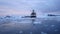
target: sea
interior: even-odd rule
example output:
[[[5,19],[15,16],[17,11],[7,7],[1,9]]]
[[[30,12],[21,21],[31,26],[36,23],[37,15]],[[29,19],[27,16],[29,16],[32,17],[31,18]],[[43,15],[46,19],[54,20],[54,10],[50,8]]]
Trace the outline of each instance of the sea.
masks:
[[[27,18],[15,17],[17,16],[14,17],[10,16],[12,17],[8,17],[0,16],[0,34],[60,34],[60,16],[51,16],[45,17],[33,18]]]

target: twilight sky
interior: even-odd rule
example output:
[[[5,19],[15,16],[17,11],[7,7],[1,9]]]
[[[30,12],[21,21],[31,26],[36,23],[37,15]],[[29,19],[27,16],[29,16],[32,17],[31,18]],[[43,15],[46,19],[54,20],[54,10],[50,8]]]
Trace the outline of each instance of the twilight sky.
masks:
[[[46,13],[49,13],[60,14],[60,0],[0,0],[0,16],[5,15],[29,15],[31,12],[33,8],[35,11],[36,11],[38,15]]]

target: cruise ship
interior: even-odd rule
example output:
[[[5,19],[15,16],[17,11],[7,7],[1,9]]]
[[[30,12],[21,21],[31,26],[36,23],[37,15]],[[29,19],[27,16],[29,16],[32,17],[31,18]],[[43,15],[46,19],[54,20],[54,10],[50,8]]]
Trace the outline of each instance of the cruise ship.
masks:
[[[36,13],[33,9],[32,12],[30,16],[25,16],[21,18],[36,18],[37,16],[36,17]]]

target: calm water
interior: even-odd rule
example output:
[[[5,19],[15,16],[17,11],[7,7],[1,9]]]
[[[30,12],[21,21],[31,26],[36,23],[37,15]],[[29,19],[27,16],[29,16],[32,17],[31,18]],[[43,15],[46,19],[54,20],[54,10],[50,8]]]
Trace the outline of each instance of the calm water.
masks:
[[[21,19],[17,18],[19,19],[7,18],[2,18],[4,19],[0,18],[0,34],[60,34],[60,19],[58,18],[34,18],[36,19],[32,18],[33,19],[29,18],[19,18]]]

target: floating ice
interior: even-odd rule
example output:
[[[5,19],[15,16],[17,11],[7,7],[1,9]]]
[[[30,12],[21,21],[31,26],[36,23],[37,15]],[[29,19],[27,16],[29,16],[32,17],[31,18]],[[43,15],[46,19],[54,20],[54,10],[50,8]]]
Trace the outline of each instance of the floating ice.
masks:
[[[24,32],[22,31],[19,32],[20,34]]]
[[[41,34],[46,34],[48,33],[41,32]]]

